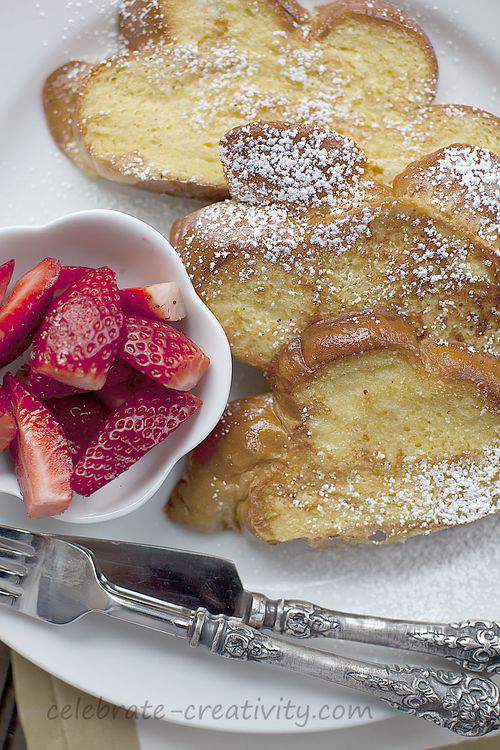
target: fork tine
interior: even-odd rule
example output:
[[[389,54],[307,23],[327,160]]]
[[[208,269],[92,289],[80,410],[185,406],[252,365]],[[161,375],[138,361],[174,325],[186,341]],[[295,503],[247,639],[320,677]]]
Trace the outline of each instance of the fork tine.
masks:
[[[20,529],[0,526],[0,544],[4,544],[8,549],[17,548],[32,554],[34,552],[34,548],[33,544],[40,535],[34,534],[31,532]]]
[[[22,529],[0,525],[0,535],[20,541],[25,542],[29,544],[33,538],[43,535],[23,529]]]
[[[18,558],[25,559],[33,557],[36,553],[36,549],[32,547],[14,540],[3,539],[0,535],[0,555],[14,556]]]
[[[9,560],[13,560],[18,562],[22,562],[23,560],[28,559],[32,557],[34,553],[27,553],[20,550],[4,547],[0,542],[0,558],[4,558]]]
[[[10,566],[3,562],[0,557],[0,580],[11,580],[12,578],[16,578],[20,580],[26,576],[27,572],[26,568],[22,569],[17,569]]]
[[[13,606],[17,601],[22,594],[22,591],[14,592],[10,591],[0,588],[0,606],[2,605]]]

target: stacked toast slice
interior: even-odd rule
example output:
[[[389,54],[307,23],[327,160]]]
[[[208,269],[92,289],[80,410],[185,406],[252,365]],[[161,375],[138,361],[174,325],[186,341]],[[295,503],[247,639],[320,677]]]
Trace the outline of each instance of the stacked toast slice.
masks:
[[[498,199],[493,196],[499,179],[498,159],[484,149],[474,149],[480,164],[458,156],[471,147],[454,145],[413,165],[395,180],[397,195],[373,181],[361,151],[352,141],[321,128],[283,123],[255,123],[231,131],[222,141],[222,159],[234,198],[202,209],[174,223],[171,238],[186,266],[197,290],[224,326],[234,355],[243,362],[266,369],[280,347],[315,319],[354,310],[386,310],[402,316],[414,325],[417,335],[430,336],[437,341],[464,344],[478,350],[495,352],[498,346],[497,289],[499,266],[494,245],[498,240]],[[436,170],[443,160],[453,163],[461,178],[443,166]],[[280,193],[275,186],[279,184],[294,186]],[[473,184],[468,193],[459,180]],[[447,203],[437,199],[445,191]]]
[[[395,181],[393,193],[375,182],[362,152],[352,141],[317,128],[281,123],[258,123],[231,131],[222,141],[221,154],[234,199],[199,211],[174,224],[172,235],[198,289],[224,325],[236,357],[266,370],[271,392],[231,403],[219,427],[191,456],[185,473],[170,499],[167,512],[172,519],[203,531],[243,527],[271,544],[305,538],[309,543],[387,541],[473,521],[499,510],[498,415],[500,376],[497,354],[498,224],[498,159],[487,150],[456,143],[410,165]]]
[[[474,521],[499,510],[498,473],[498,430],[499,366],[493,356],[418,340],[412,327],[401,318],[371,313],[318,321],[289,343],[276,358],[269,376],[273,392],[231,403],[218,429],[191,455],[185,475],[170,498],[168,512],[171,519],[205,532],[228,528],[248,530],[260,539],[272,543],[304,539],[315,545],[332,540],[348,543],[388,541]]]
[[[190,0],[188,11],[184,0],[124,0],[121,11],[121,26],[127,45],[121,52],[95,66],[75,60],[54,72],[47,81],[43,95],[48,124],[56,141],[81,168],[112,180],[134,184],[151,190],[217,200],[229,194],[217,152],[219,140],[227,130],[254,120],[289,120],[323,125],[351,137],[367,151],[373,175],[387,184],[411,161],[453,142],[464,141],[495,151],[500,151],[499,120],[487,112],[460,105],[434,105],[438,69],[434,51],[423,31],[401,11],[383,2],[367,0],[338,0],[310,13],[293,0]]]

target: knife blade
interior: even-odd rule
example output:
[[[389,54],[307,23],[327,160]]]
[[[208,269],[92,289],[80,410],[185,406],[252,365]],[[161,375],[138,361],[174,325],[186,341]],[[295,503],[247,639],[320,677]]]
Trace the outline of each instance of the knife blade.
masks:
[[[245,618],[252,604],[252,595],[244,589],[234,562],[219,557],[177,549],[128,542],[58,535],[59,537],[88,549],[95,558],[106,580],[115,587],[137,592],[148,598],[164,600],[194,610],[203,606],[211,613]]]

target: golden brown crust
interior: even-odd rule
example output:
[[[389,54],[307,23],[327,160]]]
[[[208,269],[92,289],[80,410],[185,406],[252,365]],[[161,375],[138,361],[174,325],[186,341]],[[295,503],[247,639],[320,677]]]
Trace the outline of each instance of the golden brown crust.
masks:
[[[440,345],[428,339],[418,340],[413,327],[400,317],[386,312],[377,311],[366,313],[355,313],[335,318],[326,318],[313,323],[281,350],[270,367],[268,374],[275,392],[286,394],[291,392],[299,385],[314,378],[319,370],[342,359],[386,349],[403,351],[416,358],[424,369],[435,377],[443,380],[469,383],[479,388],[494,400],[500,398],[500,360],[495,356],[480,352],[471,352],[457,345]]]
[[[500,213],[497,192],[500,181],[500,158],[497,154],[470,144],[454,143],[433,152],[412,163],[400,174],[396,176],[393,182],[393,191],[398,196],[405,196],[435,215],[441,215],[471,237],[478,236],[484,241],[500,249]]]
[[[54,140],[59,147],[77,166],[88,174],[94,175],[95,171],[92,167],[85,150],[79,147],[74,130],[74,118],[78,92],[83,82],[92,70],[94,66],[82,61],[76,60],[65,64],[52,72],[45,82],[42,93],[45,116],[50,132]]]
[[[145,181],[141,174],[141,167],[144,163],[141,153],[136,152],[124,155],[120,158],[108,159],[96,158],[93,153],[92,148],[85,145],[85,125],[79,119],[76,129],[76,140],[86,155],[94,173],[99,176],[121,184],[127,184],[142,189],[157,193],[202,200],[220,201],[230,196],[226,187],[216,185],[202,184],[197,182],[158,176],[151,174]]]
[[[383,349],[398,349],[415,354],[419,350],[414,329],[400,317],[384,312],[369,313],[351,313],[342,317],[322,319],[307,327],[301,334],[282,349],[273,362],[268,373],[274,388],[278,391],[285,393],[291,391],[300,383],[314,378],[318,370],[340,359],[358,355],[371,351],[379,351]]]
[[[335,202],[335,208],[348,207],[384,192],[385,188],[366,177],[367,159],[363,151],[350,139],[326,128],[283,121],[256,121],[246,125],[233,128],[224,135],[220,143],[221,162],[233,199],[255,204],[264,203],[287,204],[298,207],[317,207],[322,204]]]
[[[243,501],[254,475],[283,453],[288,437],[275,411],[271,394],[263,394],[230,403],[216,428],[189,456],[184,475],[172,493],[166,511],[172,520],[200,531],[210,533],[222,528],[238,527],[237,505]]]
[[[136,49],[155,40],[160,37],[169,37],[168,21],[162,11],[160,3],[149,0],[121,0],[118,19],[120,32],[125,39],[130,49]]]
[[[119,28],[130,49],[136,49],[151,43],[160,38],[171,38],[171,31],[168,17],[166,13],[167,9],[160,0],[121,0],[119,15]],[[312,18],[311,13],[295,0],[266,0],[271,5],[276,7],[281,16],[289,23],[291,33],[295,33],[297,27],[307,27],[311,22]]]
[[[471,352],[462,347],[454,346],[441,346],[429,340],[424,340],[420,345],[420,356],[427,371],[431,372],[437,377],[443,380],[470,383],[478,387],[488,396],[496,400],[500,399],[500,359],[491,355],[479,352]]]
[[[438,62],[435,52],[429,39],[421,27],[402,11],[390,3],[367,0],[337,0],[337,1],[315,7],[315,22],[311,37],[319,39],[327,35],[332,28],[348,16],[363,16],[377,22],[384,22],[398,26],[418,36],[426,52],[432,73],[426,86],[426,95],[428,103],[435,99],[438,77]]]

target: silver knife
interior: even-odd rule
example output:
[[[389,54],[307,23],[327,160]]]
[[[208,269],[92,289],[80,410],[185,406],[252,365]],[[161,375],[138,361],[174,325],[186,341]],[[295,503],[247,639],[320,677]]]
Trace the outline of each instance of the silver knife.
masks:
[[[236,617],[210,613],[205,607],[190,608],[142,595],[148,602],[137,600],[141,595],[108,582],[93,553],[79,539],[77,543],[51,535],[0,526],[0,605],[46,623],[62,625],[75,621],[90,612],[95,612],[185,639],[193,647],[203,646],[214,654],[233,660],[265,664],[362,691],[395,709],[428,720],[464,736],[482,736],[500,728],[500,690],[489,678],[457,670],[452,672],[425,666],[374,663],[327,653],[260,632]],[[147,559],[148,546],[142,548]],[[228,572],[223,560],[222,570]]]
[[[500,672],[500,624],[489,620],[470,620],[454,623],[437,623],[399,620],[335,611],[310,602],[292,599],[269,599],[265,595],[246,590],[243,586],[235,564],[223,558],[176,549],[117,541],[82,538],[63,537],[90,550],[107,580],[117,590],[135,591],[137,600],[159,600],[194,609],[201,606],[213,614],[222,614],[240,619],[253,628],[273,631],[288,636],[303,638],[322,637],[359,642],[413,651],[452,660],[470,671],[491,673]]]

